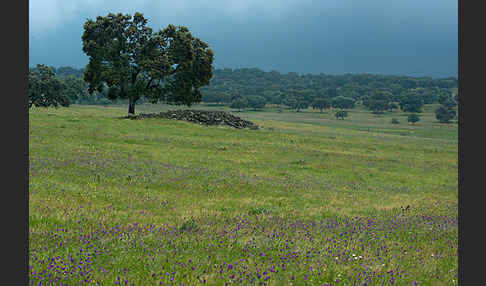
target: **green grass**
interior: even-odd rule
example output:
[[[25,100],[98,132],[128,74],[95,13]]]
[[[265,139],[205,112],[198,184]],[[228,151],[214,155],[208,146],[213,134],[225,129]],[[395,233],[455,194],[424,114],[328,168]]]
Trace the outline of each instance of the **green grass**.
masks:
[[[412,126],[406,122],[406,114],[398,112],[376,116],[363,109],[350,110],[347,120],[335,120],[333,112],[246,111],[233,113],[261,125],[259,130],[238,130],[227,127],[208,127],[180,121],[158,119],[128,120],[119,118],[126,115],[127,106],[73,106],[68,108],[46,109],[35,108],[30,111],[29,146],[30,167],[29,186],[29,211],[31,280],[48,282],[56,277],[71,284],[92,280],[91,285],[112,285],[120,277],[122,286],[127,280],[135,285],[180,285],[200,285],[206,279],[208,285],[224,285],[228,282],[244,285],[297,285],[330,283],[340,285],[353,285],[365,278],[373,280],[370,285],[379,285],[393,278],[395,285],[453,285],[457,277],[457,189],[458,183],[457,124],[440,124],[434,119],[433,106],[426,106],[419,122]],[[162,105],[139,105],[136,112],[156,112],[175,108]],[[226,110],[230,109],[198,105],[195,109]],[[392,125],[391,118],[397,118],[401,123]]]

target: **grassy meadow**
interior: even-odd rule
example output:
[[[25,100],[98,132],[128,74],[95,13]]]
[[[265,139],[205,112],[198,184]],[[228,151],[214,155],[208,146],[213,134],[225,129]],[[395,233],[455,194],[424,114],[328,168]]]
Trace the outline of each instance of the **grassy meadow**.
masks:
[[[420,121],[413,125],[407,123],[407,114],[398,111],[378,116],[359,108],[349,111],[349,117],[338,121],[330,110],[320,113],[310,109],[299,113],[277,110],[232,112],[261,126],[259,130],[239,130],[222,126],[203,126],[187,122],[162,119],[127,120],[119,118],[127,114],[127,106],[75,106],[67,108],[30,108],[29,117],[29,276],[31,285],[457,285],[458,203],[458,124],[438,124],[434,116],[434,106],[426,106]],[[136,113],[146,113],[181,108],[147,104],[136,106]],[[227,108],[198,105],[191,108],[227,110]],[[399,124],[391,124],[392,117],[398,119]]]

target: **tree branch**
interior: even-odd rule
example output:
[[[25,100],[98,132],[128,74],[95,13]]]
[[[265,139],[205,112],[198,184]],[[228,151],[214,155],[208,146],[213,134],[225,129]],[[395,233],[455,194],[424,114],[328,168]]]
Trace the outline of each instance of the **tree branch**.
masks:
[[[146,86],[146,89],[149,89],[150,87],[151,82],[152,84],[153,78],[150,78],[150,79]]]

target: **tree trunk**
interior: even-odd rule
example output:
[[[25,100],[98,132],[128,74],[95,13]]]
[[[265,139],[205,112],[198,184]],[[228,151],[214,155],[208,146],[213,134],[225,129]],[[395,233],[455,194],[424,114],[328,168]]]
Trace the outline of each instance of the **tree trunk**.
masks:
[[[129,100],[129,106],[128,111],[129,115],[135,115],[135,99],[134,101],[131,97]]]

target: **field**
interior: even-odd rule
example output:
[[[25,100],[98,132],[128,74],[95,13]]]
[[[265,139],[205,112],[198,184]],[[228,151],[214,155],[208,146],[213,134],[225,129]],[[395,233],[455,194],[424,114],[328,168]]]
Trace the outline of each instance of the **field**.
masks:
[[[263,127],[258,130],[240,130],[219,126],[208,127],[181,121],[155,119],[133,120],[119,119],[128,112],[124,106],[76,106],[55,109],[32,108],[29,113],[29,276],[32,285],[456,285],[458,262],[458,135],[457,124],[440,124],[434,119],[433,106],[426,106],[419,122],[413,125],[406,122],[406,114],[398,112],[377,116],[361,109],[351,110],[346,120],[337,120],[331,112],[248,111],[233,113]],[[135,111],[144,113],[168,110],[166,105],[138,105]],[[216,107],[194,106],[199,109],[225,109]],[[391,118],[397,118],[400,124],[390,124]]]

